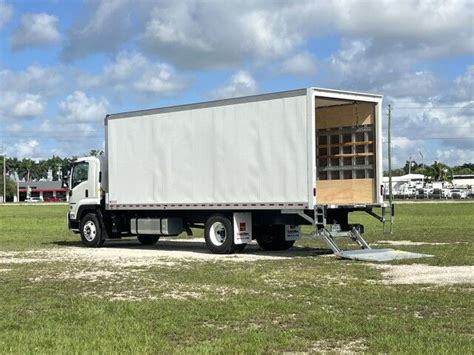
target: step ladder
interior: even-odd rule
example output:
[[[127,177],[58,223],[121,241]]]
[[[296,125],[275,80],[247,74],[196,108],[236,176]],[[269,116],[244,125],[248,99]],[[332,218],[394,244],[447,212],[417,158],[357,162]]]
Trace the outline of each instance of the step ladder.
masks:
[[[320,239],[324,240],[334,253],[337,256],[342,257],[344,252],[337,244],[335,238],[338,237],[347,237],[354,241],[359,245],[361,249],[366,249],[370,250],[372,249],[359,232],[357,228],[355,227],[348,231],[331,231],[324,227],[318,230],[317,235]]]
[[[339,258],[364,261],[370,261],[381,262],[395,260],[428,257],[432,257],[432,255],[408,252],[391,249],[373,249],[365,240],[357,228],[355,227],[348,231],[334,231],[330,230],[325,227],[321,227],[316,233],[316,237],[325,241],[335,255]],[[346,237],[357,243],[361,249],[357,250],[342,250],[336,243],[336,237]]]

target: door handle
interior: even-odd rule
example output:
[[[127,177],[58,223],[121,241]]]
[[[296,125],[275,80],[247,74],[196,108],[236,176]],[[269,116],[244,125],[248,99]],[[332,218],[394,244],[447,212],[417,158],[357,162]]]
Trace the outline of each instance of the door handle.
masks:
[[[88,198],[88,189],[86,189],[85,192],[85,197]]]

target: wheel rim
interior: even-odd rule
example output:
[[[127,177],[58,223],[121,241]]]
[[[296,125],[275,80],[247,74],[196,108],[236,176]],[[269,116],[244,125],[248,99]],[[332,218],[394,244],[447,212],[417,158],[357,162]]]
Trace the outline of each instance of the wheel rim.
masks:
[[[95,238],[97,233],[97,230],[94,222],[90,221],[89,221],[84,225],[83,229],[83,233],[84,237],[88,242],[92,242]]]
[[[216,222],[211,225],[209,233],[210,239],[213,244],[217,246],[223,245],[225,241],[227,236],[227,232],[225,227],[223,223],[219,222]]]

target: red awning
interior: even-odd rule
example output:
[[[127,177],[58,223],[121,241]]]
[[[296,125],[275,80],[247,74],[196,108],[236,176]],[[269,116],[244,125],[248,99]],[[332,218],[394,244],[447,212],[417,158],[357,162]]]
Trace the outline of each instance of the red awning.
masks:
[[[31,192],[67,192],[67,189],[63,188],[59,188],[55,189],[31,189]],[[27,192],[27,189],[25,188],[21,188],[20,187],[19,192]]]

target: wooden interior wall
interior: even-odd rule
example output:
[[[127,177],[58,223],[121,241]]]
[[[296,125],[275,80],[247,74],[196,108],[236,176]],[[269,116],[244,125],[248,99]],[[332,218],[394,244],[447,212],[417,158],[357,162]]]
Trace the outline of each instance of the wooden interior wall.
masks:
[[[316,182],[316,204],[340,204],[363,203],[370,203],[374,202],[374,179],[366,179],[331,180],[322,180]]]
[[[352,126],[374,124],[374,103],[365,103],[361,102],[357,104],[357,110],[355,104],[340,105],[338,106],[321,107],[316,109],[316,129],[336,128],[343,127],[348,127]]]

